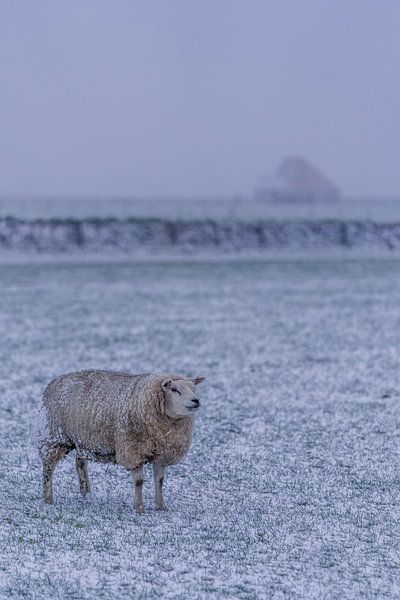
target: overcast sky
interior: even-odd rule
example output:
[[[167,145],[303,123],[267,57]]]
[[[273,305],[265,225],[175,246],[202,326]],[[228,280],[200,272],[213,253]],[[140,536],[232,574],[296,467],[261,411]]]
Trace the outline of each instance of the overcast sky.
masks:
[[[283,156],[296,154],[309,158],[349,195],[400,195],[400,0],[34,0],[0,0],[0,196],[187,196],[251,195],[263,175],[273,171]]]

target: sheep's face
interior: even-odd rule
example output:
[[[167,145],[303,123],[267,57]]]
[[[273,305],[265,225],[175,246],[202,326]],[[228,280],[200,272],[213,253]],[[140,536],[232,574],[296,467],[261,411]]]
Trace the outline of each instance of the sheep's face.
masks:
[[[161,383],[165,394],[165,411],[168,416],[172,418],[182,418],[194,414],[198,409],[200,405],[200,402],[196,395],[195,386],[205,379],[202,377],[191,379],[175,379],[167,378]]]

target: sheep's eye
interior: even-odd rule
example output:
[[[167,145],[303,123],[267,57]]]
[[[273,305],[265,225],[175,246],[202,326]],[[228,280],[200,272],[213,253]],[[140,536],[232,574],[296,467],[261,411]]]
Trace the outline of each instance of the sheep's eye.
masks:
[[[177,389],[175,388],[171,388],[172,393],[173,392],[177,392],[180,396],[181,394],[181,392]]]

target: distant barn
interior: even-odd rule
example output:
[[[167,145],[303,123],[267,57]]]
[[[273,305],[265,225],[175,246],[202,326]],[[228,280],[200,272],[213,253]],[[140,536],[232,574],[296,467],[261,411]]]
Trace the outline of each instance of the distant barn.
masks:
[[[258,197],[276,201],[299,202],[316,202],[320,201],[329,202],[335,202],[339,200],[341,196],[340,192],[337,186],[308,161],[301,157],[287,157],[281,163],[272,177],[268,178],[264,184],[256,193]]]

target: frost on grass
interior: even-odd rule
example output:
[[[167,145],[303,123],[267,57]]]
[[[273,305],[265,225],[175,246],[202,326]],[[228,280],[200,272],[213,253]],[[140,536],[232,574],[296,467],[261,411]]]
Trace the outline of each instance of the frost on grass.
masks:
[[[369,220],[347,220],[342,218],[318,220],[303,215],[299,220],[294,217],[278,221],[269,219],[243,220],[239,219],[215,220],[209,218],[200,220],[134,218],[122,220],[112,219],[61,219],[31,220],[0,217],[0,251],[6,257],[14,254],[65,255],[110,254],[121,257],[126,256],[143,257],[155,255],[181,256],[214,253],[220,256],[253,252],[256,256],[278,251],[315,253],[319,251],[348,253],[353,251],[394,253],[400,248],[400,222],[376,222]]]
[[[1,453],[0,597],[21,598],[206,598],[397,598],[400,593],[400,562],[399,558],[400,502],[398,409],[400,392],[399,321],[400,264],[392,262],[313,262],[304,263],[96,265],[0,266],[0,401]],[[168,371],[206,375],[203,408],[197,419],[192,448],[183,463],[169,470],[165,492],[170,511],[164,515],[153,511],[151,472],[146,473],[147,514],[136,516],[132,509],[132,484],[128,473],[117,467],[89,464],[93,491],[89,500],[81,499],[72,455],[59,465],[54,480],[55,505],[48,507],[41,502],[41,469],[32,435],[37,406],[45,384],[58,374],[83,368],[107,368],[137,372]]]

